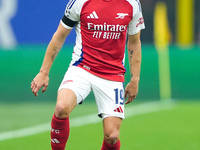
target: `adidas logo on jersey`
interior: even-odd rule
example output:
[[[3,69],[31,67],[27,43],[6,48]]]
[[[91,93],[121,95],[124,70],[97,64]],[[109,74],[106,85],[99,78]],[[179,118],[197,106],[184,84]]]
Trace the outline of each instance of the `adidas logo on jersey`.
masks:
[[[94,10],[89,16],[86,16],[88,17],[86,18],[97,19],[99,18]]]
[[[116,112],[123,113],[123,108],[122,110],[121,106],[120,106],[114,110]]]

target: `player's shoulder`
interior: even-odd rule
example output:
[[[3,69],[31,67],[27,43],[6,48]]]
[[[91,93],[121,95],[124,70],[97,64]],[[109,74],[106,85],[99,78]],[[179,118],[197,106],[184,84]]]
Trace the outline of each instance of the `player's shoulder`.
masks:
[[[141,9],[141,5],[140,0],[124,0],[130,3],[130,5],[132,5],[134,12],[140,12],[142,8]]]
[[[69,0],[68,3],[68,4],[72,4],[71,5],[85,3],[86,1],[90,1],[88,0]]]
[[[125,1],[129,1],[133,3],[140,3],[140,0],[127,0]]]
[[[140,0],[124,0],[128,2],[133,6],[136,7],[141,7]]]
[[[78,7],[82,5],[89,0],[69,0],[67,4],[67,8],[70,9],[74,7]]]

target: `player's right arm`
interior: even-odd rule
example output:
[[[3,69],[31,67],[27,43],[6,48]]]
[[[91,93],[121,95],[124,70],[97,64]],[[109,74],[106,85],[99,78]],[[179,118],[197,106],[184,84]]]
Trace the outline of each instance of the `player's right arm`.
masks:
[[[41,68],[39,72],[36,76],[31,83],[31,87],[32,91],[35,96],[38,96],[38,93],[39,89],[43,87],[42,92],[45,92],[47,88],[49,81],[49,72],[52,65],[57,55],[62,47],[64,43],[66,38],[70,32],[71,30],[72,29],[67,29],[60,23],[50,42],[47,48],[44,58]]]

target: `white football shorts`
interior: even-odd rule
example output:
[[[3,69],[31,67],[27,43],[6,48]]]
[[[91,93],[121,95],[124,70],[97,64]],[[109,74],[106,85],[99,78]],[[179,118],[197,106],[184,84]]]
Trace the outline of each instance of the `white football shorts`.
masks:
[[[124,83],[122,82],[113,81],[104,79],[94,75],[79,67],[74,66],[70,66],[72,67],[69,67],[59,88],[58,91],[64,88],[70,89],[71,90],[76,94],[77,100],[77,104],[78,104],[82,103],[89,94],[92,90],[93,91],[98,109],[98,116],[104,119],[104,118],[114,116],[114,117],[118,117],[124,119]]]

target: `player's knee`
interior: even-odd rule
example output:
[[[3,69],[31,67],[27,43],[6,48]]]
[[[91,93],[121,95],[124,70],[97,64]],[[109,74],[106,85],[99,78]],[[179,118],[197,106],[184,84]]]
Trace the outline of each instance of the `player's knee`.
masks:
[[[108,134],[109,133],[105,133],[104,138],[106,142],[112,145],[114,145],[119,139],[119,132],[118,131],[114,131],[110,133]]]
[[[56,117],[61,118],[67,118],[69,115],[71,111],[70,111],[69,107],[62,104],[57,103],[56,105],[55,112]]]

